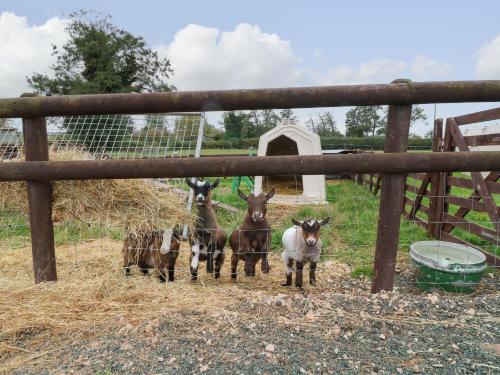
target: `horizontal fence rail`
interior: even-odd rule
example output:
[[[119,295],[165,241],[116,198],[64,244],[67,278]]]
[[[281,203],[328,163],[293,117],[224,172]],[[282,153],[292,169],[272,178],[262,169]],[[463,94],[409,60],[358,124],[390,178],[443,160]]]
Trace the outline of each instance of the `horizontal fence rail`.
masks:
[[[109,179],[146,178],[175,178],[197,176],[225,177],[230,176],[248,176],[343,174],[372,173],[398,174],[441,171],[471,171],[500,170],[500,152],[494,151],[482,152],[449,152],[436,154],[432,153],[373,153],[323,156],[277,156],[255,157],[238,156],[227,158],[212,157],[176,159],[138,159],[63,161],[33,161],[0,163],[0,181],[22,181],[26,180],[37,181],[64,180]]]
[[[81,95],[41,97],[28,97],[0,99],[0,118],[15,117],[29,117],[114,114],[130,114],[197,111],[216,111],[284,108],[302,108],[371,105],[473,102],[489,102],[500,101],[500,80],[482,81],[418,82],[398,82],[387,84],[353,85],[335,86],[234,90],[170,92],[164,93],[117,94]]]

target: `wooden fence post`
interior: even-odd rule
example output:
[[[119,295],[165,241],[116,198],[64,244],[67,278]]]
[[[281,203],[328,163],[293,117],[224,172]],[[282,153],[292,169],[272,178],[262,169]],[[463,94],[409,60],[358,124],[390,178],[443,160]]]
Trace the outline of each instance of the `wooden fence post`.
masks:
[[[374,276],[372,286],[372,293],[377,293],[383,290],[389,291],[393,289],[394,276],[396,264],[397,250],[399,239],[401,214],[404,202],[404,195],[406,180],[406,175],[396,174],[391,174],[382,176],[379,214],[374,266]],[[384,152],[391,153],[406,152],[408,142],[412,105],[389,105],[387,128],[385,139]],[[411,80],[394,80],[394,84],[408,83]]]
[[[57,281],[52,213],[52,187],[50,182],[27,181],[32,251],[33,263],[35,282],[52,281]],[[48,149],[48,140],[46,122],[46,118],[25,118],[23,121],[23,129],[25,153],[25,157],[27,161],[45,161],[49,160]],[[30,96],[33,94],[24,94],[21,96]]]

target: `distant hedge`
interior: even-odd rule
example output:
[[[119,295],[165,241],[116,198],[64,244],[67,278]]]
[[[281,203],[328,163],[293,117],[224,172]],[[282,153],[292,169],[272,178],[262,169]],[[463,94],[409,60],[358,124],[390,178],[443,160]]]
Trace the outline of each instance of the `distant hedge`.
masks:
[[[375,136],[373,137],[321,137],[321,144],[323,149],[368,149],[379,150],[384,148],[384,136]],[[226,148],[246,148],[250,147],[257,148],[259,139],[257,138],[248,138],[243,140],[235,139],[211,140],[204,141],[203,148]],[[432,145],[432,140],[422,138],[410,137],[409,142],[409,148],[430,149]]]

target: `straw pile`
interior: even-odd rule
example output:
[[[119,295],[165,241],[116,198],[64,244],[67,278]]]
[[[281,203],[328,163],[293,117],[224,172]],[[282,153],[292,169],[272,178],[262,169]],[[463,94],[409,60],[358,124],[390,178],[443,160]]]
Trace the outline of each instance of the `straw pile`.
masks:
[[[131,180],[94,180],[72,181],[58,181],[53,183],[53,218],[55,222],[63,222],[67,220],[78,220],[88,223],[119,227],[131,232],[161,228],[170,227],[180,223],[192,223],[194,217],[185,210],[185,205],[183,198],[167,186],[161,189],[154,185],[151,180],[139,179]],[[26,182],[13,182],[11,183],[0,183],[0,209],[5,209],[22,214],[28,214],[28,206],[26,188]],[[87,160],[92,159],[91,155],[78,149],[50,151],[50,160],[54,161],[73,160]]]
[[[71,342],[102,335],[109,331],[130,326],[132,331],[143,322],[176,312],[187,314],[197,311],[210,314],[219,312],[223,314],[241,298],[246,298],[249,291],[263,290],[272,293],[297,293],[280,287],[283,280],[280,257],[276,254],[270,254],[271,272],[268,276],[258,272],[256,278],[244,278],[243,265],[240,261],[240,279],[236,285],[230,280],[230,262],[226,261],[223,267],[221,278],[217,281],[201,267],[198,283],[190,282],[188,245],[184,243],[176,266],[176,281],[172,283],[160,283],[156,277],[143,277],[138,270],[133,269],[131,277],[125,277],[122,270],[121,241],[100,239],[92,241],[57,247],[58,282],[34,285],[30,247],[13,250],[0,248],[0,373],[28,365],[42,364],[53,360],[51,353]],[[328,274],[346,274],[349,270],[335,264],[331,264]],[[318,270],[325,272],[323,263]]]

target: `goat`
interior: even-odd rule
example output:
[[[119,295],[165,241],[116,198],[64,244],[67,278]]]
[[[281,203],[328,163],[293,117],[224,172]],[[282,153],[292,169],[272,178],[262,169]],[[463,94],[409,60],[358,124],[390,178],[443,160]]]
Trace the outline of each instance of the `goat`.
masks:
[[[295,225],[284,232],[282,238],[282,242],[284,249],[282,256],[284,262],[286,275],[286,282],[283,286],[292,286],[292,276],[294,261],[296,262],[296,275],[295,286],[301,289],[303,282],[303,268],[305,263],[310,262],[310,270],[309,279],[312,286],[316,285],[316,267],[320,257],[322,248],[322,243],[320,238],[320,228],[329,222],[329,217],[321,220],[312,219],[301,221],[291,219]]]
[[[247,196],[239,190],[238,191],[240,198],[246,201],[248,206],[248,211],[241,226],[232,232],[230,239],[230,246],[233,252],[231,259],[231,277],[234,281],[237,276],[237,268],[239,260],[244,260],[245,264],[244,270],[246,276],[255,276],[255,267],[257,262],[261,259],[261,269],[263,273],[269,273],[270,268],[267,256],[271,241],[271,228],[266,218],[267,208],[267,202],[275,195],[275,190],[273,187],[270,192],[266,194],[261,193],[257,197],[253,193]]]
[[[137,265],[144,275],[148,275],[150,269],[156,269],[159,273],[159,278],[161,282],[165,281],[168,273],[168,281],[174,281],[174,269],[179,253],[181,234],[181,228],[177,224],[173,229],[148,231],[143,231],[136,234],[129,233],[124,242],[123,249],[123,258],[125,274],[130,275],[130,265]]]
[[[191,249],[190,264],[191,278],[193,281],[197,279],[198,266],[200,261],[206,261],[206,269],[207,273],[214,273],[214,278],[219,279],[221,268],[224,262],[224,247],[227,241],[227,234],[220,226],[217,220],[210,198],[211,191],[217,187],[220,181],[219,178],[212,183],[197,179],[186,179],[186,182],[193,191],[198,211],[197,218],[194,230],[189,237]]]

